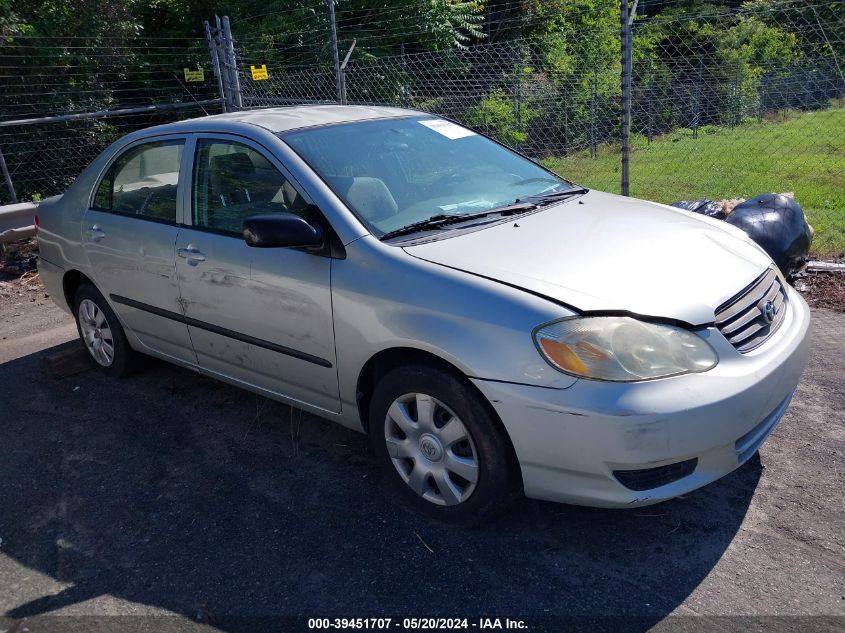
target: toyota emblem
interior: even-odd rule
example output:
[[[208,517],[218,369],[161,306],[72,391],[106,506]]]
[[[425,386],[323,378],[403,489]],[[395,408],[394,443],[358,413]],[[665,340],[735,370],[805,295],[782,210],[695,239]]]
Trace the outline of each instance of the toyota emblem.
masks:
[[[764,319],[768,325],[772,323],[776,315],[776,311],[775,306],[773,302],[769,300],[760,308]]]

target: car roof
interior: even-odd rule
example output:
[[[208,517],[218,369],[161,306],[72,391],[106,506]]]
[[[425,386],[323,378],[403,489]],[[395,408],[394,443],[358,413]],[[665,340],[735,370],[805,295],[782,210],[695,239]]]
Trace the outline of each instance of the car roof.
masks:
[[[249,124],[261,127],[273,133],[285,132],[290,130],[331,124],[388,118],[394,118],[426,114],[418,111],[385,106],[336,105],[326,104],[320,105],[290,106],[241,111],[195,118],[149,128],[146,132],[153,130],[157,133],[181,133],[211,129],[221,131],[229,124]]]

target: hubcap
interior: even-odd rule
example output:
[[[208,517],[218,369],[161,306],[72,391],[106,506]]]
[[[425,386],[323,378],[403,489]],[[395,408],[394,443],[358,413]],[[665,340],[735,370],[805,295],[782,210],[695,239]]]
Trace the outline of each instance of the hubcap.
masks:
[[[104,367],[109,367],[114,361],[114,342],[112,332],[104,313],[92,300],[84,299],[79,306],[78,319],[83,341],[90,354],[98,364]]]
[[[421,454],[431,462],[437,462],[441,460],[443,456],[443,449],[441,444],[437,438],[432,435],[425,434],[420,438],[419,447]]]
[[[420,496],[437,505],[452,506],[466,501],[474,490],[477,483],[479,470],[477,452],[473,441],[467,429],[461,421],[445,404],[427,394],[411,393],[397,398],[389,408],[385,421],[385,439],[389,455],[396,470],[409,487]]]

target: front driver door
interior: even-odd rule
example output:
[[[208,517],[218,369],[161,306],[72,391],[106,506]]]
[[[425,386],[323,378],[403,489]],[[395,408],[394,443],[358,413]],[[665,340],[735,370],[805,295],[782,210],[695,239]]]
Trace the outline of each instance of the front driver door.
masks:
[[[199,366],[209,373],[225,377],[332,412],[340,410],[331,301],[331,257],[301,249],[249,247],[242,238],[242,220],[253,214],[287,211],[306,215],[314,211],[280,165],[260,146],[243,139],[203,135],[196,138],[190,205],[190,226],[182,226],[177,238],[177,268],[181,299]]]
[[[175,243],[182,212],[179,193],[182,186],[181,171],[189,167],[184,155],[186,137],[167,136],[133,144],[119,153],[102,176],[93,199],[83,218],[83,247],[90,263],[93,279],[101,292],[106,296],[130,335],[137,337],[144,351],[194,365],[196,360],[182,316],[175,267]]]

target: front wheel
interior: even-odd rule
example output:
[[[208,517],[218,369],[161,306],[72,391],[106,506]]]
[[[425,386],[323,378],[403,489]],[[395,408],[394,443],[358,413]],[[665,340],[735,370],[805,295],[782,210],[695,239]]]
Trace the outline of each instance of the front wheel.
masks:
[[[123,329],[115,314],[102,295],[90,284],[81,285],[75,294],[74,311],[78,331],[82,341],[98,369],[111,376],[120,377],[128,374],[136,368],[138,361],[138,354],[132,350],[128,343]]]
[[[508,436],[482,398],[463,378],[436,369],[423,366],[409,366],[391,370],[377,385],[370,409],[369,431],[374,450],[384,466],[388,478],[406,502],[429,516],[464,525],[476,524],[502,509],[513,496],[517,475]]]

